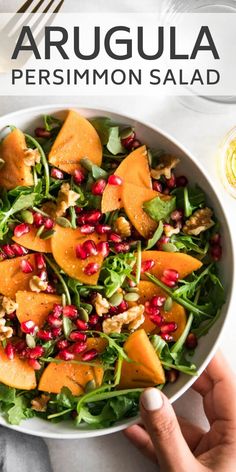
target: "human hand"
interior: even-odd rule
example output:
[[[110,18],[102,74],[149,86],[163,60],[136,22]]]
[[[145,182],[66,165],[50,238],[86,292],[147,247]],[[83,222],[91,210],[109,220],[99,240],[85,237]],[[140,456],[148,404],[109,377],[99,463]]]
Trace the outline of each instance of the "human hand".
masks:
[[[156,388],[149,388],[141,395],[140,404],[140,410],[145,429],[138,425],[131,426],[125,432],[126,437],[140,450],[148,457],[159,464],[162,472],[235,472],[236,468],[236,378],[222,355],[218,353],[209,364],[207,368],[195,383],[192,388],[202,395],[204,410],[211,428],[206,432],[182,418],[177,418],[173,409],[166,396]]]

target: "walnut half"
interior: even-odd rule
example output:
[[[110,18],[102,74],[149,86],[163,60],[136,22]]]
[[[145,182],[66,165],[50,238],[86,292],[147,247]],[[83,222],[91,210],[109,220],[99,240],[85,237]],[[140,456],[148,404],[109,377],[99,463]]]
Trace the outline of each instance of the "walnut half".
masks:
[[[45,412],[47,408],[48,401],[50,400],[50,396],[43,394],[42,395],[31,400],[31,405],[33,410],[40,412]]]
[[[123,325],[128,325],[128,330],[132,331],[136,330],[143,323],[145,319],[144,314],[144,305],[138,305],[130,308],[126,311],[117,315],[116,315],[111,318],[107,318],[103,323],[103,331],[105,334],[116,333],[121,333]]]
[[[163,175],[166,179],[170,179],[171,177],[171,171],[176,167],[179,162],[178,158],[172,155],[166,154],[167,155],[160,156],[158,165],[157,165],[155,169],[151,169],[151,177],[158,180]]]
[[[215,223],[214,222],[211,218],[213,214],[212,210],[210,208],[206,207],[207,208],[200,209],[194,212],[192,215],[185,223],[183,230],[184,233],[190,235],[198,236],[200,233],[205,231],[212,227]]]

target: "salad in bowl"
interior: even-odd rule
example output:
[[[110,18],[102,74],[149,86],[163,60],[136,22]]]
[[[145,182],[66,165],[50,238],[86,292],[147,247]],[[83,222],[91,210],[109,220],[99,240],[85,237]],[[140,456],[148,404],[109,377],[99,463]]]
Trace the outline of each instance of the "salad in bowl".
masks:
[[[222,254],[220,225],[202,187],[188,183],[188,175],[179,174],[180,157],[161,148],[158,144],[152,149],[137,133],[133,126],[118,123],[106,116],[86,118],[74,110],[69,110],[64,120],[52,115],[43,115],[41,125],[31,134],[11,124],[0,144],[0,411],[8,423],[16,426],[23,420],[35,417],[51,422],[72,420],[75,428],[85,424],[94,429],[104,428],[137,415],[140,393],[147,387],[154,386],[165,390],[166,386],[176,382],[180,375],[197,376],[197,370],[192,357],[199,348],[199,339],[207,333],[219,317],[226,295],[217,269]]]

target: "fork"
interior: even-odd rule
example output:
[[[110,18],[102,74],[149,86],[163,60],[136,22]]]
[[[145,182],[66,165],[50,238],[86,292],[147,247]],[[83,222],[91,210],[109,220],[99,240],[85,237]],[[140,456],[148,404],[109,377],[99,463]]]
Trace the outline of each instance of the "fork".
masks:
[[[12,69],[13,63],[11,59],[12,54],[20,33],[22,26],[25,25],[30,26],[32,34],[36,33],[33,38],[38,46],[44,35],[44,28],[51,25],[54,19],[56,14],[60,11],[64,3],[64,0],[39,0],[35,5],[35,0],[27,0],[12,16],[8,22],[0,29],[0,73],[7,73]],[[18,61],[18,59],[14,61],[14,67],[18,68],[22,68],[32,55],[32,51],[24,51],[24,53]],[[34,19],[33,14],[38,13]],[[41,12],[41,6],[43,10]],[[46,17],[43,15],[47,14]]]

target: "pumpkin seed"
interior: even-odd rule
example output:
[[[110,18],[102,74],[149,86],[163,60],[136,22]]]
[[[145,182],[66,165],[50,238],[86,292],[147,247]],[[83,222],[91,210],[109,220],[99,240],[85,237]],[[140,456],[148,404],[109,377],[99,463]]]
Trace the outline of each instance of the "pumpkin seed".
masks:
[[[133,302],[137,301],[140,297],[139,293],[133,292],[128,292],[130,293],[126,293],[124,297],[125,301],[132,302]]]
[[[167,298],[164,304],[164,311],[168,312],[169,311],[171,310],[173,303],[173,301],[171,297],[167,297]]]
[[[139,293],[139,288],[137,287],[132,287],[130,288],[126,288],[126,290],[125,288],[126,292],[131,292],[134,293],[132,292]]]
[[[1,157],[0,159],[0,169],[2,169],[5,164],[5,162]]]
[[[89,321],[89,317],[88,313],[83,307],[79,307],[78,310],[79,318],[84,321],[87,322]]]
[[[56,219],[56,223],[60,226],[66,228],[71,228],[72,226],[70,222],[67,218],[63,217],[59,217]]]
[[[174,244],[172,243],[165,243],[162,245],[162,249],[166,252],[178,252],[178,250]]]
[[[85,393],[91,392],[92,391],[96,388],[96,384],[94,380],[93,379],[89,381],[88,381],[86,385],[85,386]]]
[[[120,133],[120,135],[121,139],[125,139],[132,135],[133,135],[134,130],[132,129],[134,128],[129,127],[125,127],[127,128],[122,129]]]
[[[32,212],[31,212],[28,210],[22,210],[21,213],[21,217],[24,222],[29,224],[33,224],[34,219],[33,216]]]
[[[36,237],[40,237],[44,230],[44,225],[41,225],[38,230],[36,234]]]
[[[65,307],[66,305],[66,296],[64,292],[61,297],[62,302],[62,306]]]
[[[113,306],[117,306],[121,304],[119,303],[121,303],[123,299],[123,295],[120,293],[116,293],[112,295],[110,299],[109,297],[109,303]]]
[[[26,343],[29,348],[34,348],[36,345],[35,338],[30,334],[26,334]]]
[[[40,239],[46,240],[50,238],[54,235],[55,231],[56,230],[50,230],[45,232],[44,232],[40,235]]]
[[[80,161],[80,163],[84,168],[90,172],[91,172],[93,167],[93,163],[90,159],[86,158],[82,158]]]

